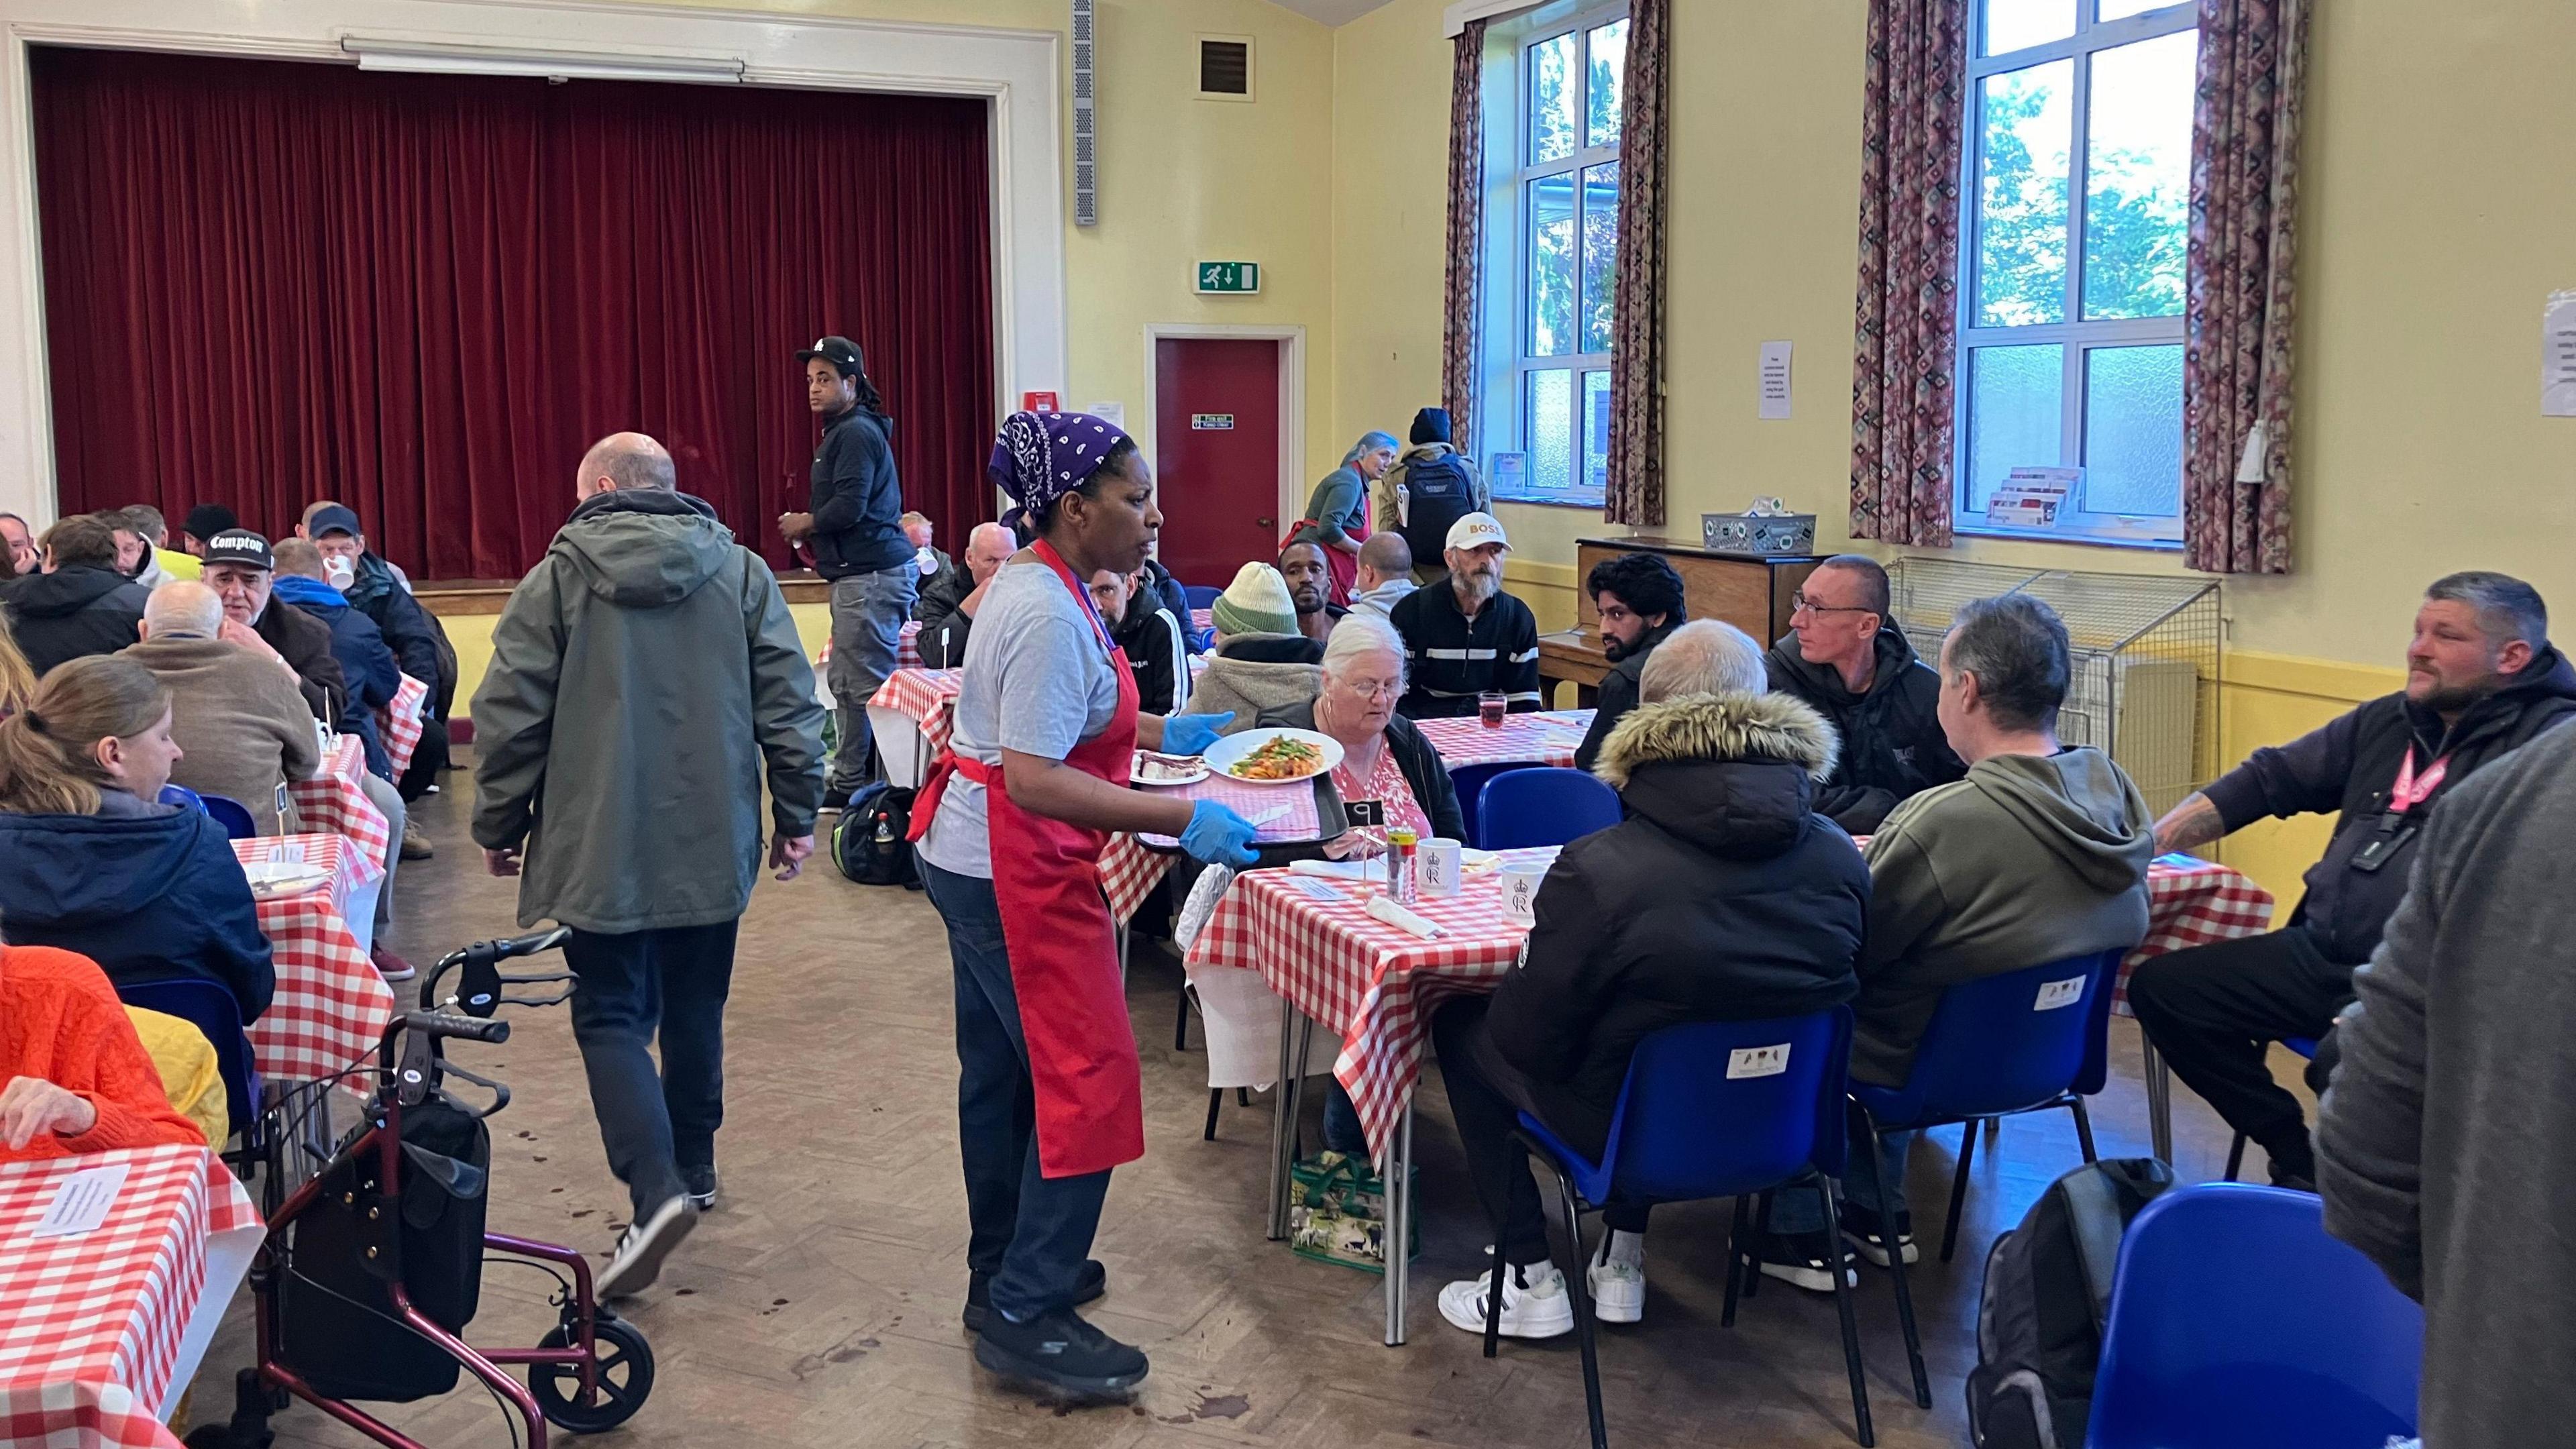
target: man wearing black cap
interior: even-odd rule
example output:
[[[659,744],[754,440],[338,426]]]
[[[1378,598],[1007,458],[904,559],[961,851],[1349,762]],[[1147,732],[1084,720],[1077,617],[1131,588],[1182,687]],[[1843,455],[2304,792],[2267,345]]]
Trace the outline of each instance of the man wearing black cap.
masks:
[[[330,627],[302,610],[272,603],[274,560],[267,538],[247,529],[222,530],[205,540],[201,580],[223,600],[227,623],[222,636],[247,647],[256,645],[281,658],[297,675],[303,698],[316,717],[341,730],[347,722],[346,680],[333,652]]]
[[[204,558],[209,543],[217,534],[239,528],[237,516],[230,508],[217,504],[200,504],[191,508],[182,525],[182,551]]]
[[[913,547],[900,526],[904,509],[883,400],[866,376],[860,348],[844,336],[826,336],[797,354],[806,371],[809,404],[824,424],[812,465],[809,511],[782,514],[778,524],[787,541],[809,547],[818,575],[832,584],[832,653],[827,678],[837,711],[837,743],[823,809],[841,809],[876,770],[866,704],[894,668],[900,628],[909,616],[919,589]]]
[[[1415,560],[1413,574],[1416,584],[1427,589],[1448,575],[1444,559],[1450,528],[1464,515],[1491,512],[1490,492],[1472,464],[1451,445],[1452,425],[1449,414],[1439,407],[1419,409],[1409,431],[1410,448],[1386,476],[1376,512],[1379,531],[1397,530],[1404,536]]]
[[[430,688],[422,732],[409,764],[397,784],[404,801],[414,802],[426,794],[448,762],[449,744],[446,721],[458,680],[456,657],[440,626],[415,598],[397,568],[370,550],[356,513],[342,504],[325,500],[308,507],[297,533],[313,542],[325,557],[327,581],[342,593],[350,606],[372,620],[397,658],[402,672]],[[406,859],[429,859],[432,848],[415,824],[404,845]]]

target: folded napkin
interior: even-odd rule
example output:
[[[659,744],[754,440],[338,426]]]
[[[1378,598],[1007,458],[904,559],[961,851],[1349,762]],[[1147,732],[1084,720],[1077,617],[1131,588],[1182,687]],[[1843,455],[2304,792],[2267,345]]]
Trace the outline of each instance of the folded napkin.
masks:
[[[1329,860],[1301,859],[1290,863],[1288,868],[1292,874],[1350,881],[1367,881],[1380,878],[1384,875],[1383,861],[1361,860],[1333,861]]]
[[[1384,895],[1373,895],[1365,906],[1369,915],[1423,939],[1434,939],[1444,934],[1443,929],[1431,921],[1401,905]]]

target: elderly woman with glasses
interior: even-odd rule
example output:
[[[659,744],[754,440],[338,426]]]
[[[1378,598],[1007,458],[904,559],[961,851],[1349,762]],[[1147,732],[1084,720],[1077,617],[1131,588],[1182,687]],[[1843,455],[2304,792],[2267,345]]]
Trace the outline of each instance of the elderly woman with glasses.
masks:
[[[1447,770],[1435,749],[1411,721],[1394,712],[1405,683],[1403,644],[1391,626],[1373,616],[1351,615],[1340,621],[1324,647],[1321,689],[1309,707],[1312,717],[1288,722],[1324,733],[1343,745],[1344,759],[1332,774],[1334,787],[1344,801],[1382,801],[1387,826],[1408,825],[1422,838],[1463,839],[1464,823]],[[1325,853],[1337,857],[1376,854],[1385,848],[1382,831],[1354,831],[1324,846]]]

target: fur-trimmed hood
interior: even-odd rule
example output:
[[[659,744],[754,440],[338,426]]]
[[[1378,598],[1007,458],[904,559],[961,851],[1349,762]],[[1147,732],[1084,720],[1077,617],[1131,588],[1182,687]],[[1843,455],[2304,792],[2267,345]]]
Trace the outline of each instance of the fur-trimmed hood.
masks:
[[[1811,814],[1817,785],[1831,775],[1840,745],[1834,730],[1815,709],[1790,695],[1692,695],[1640,707],[1620,722],[1606,738],[1593,772],[1619,790],[1629,811],[1707,850],[1730,858],[1765,857],[1794,846],[1815,823]]]

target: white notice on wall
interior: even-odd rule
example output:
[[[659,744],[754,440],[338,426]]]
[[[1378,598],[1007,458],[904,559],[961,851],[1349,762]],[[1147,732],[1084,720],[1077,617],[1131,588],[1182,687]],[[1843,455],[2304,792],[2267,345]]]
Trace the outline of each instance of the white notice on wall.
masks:
[[[2576,291],[2553,292],[2544,311],[2542,410],[2544,416],[2576,417]]]
[[[1122,401],[1103,401],[1089,404],[1084,411],[1117,428],[1124,429],[1124,406]]]
[[[1788,341],[1769,341],[1760,344],[1760,395],[1758,417],[1762,420],[1786,420],[1792,417],[1792,343]]]

